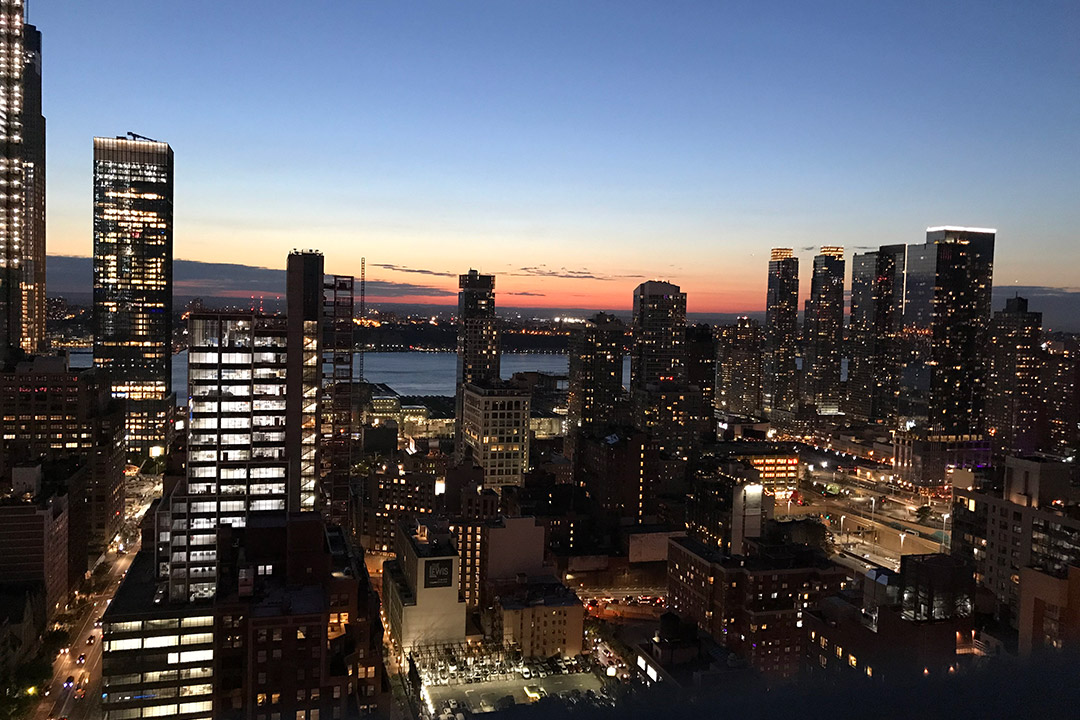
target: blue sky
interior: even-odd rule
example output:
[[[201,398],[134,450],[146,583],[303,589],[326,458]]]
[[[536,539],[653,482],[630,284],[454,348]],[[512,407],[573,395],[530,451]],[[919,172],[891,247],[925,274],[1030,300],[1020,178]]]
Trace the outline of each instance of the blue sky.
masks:
[[[354,0],[183,2],[31,2],[30,18],[44,33],[45,108],[49,134],[49,241],[52,254],[90,255],[91,137],[133,131],[170,142],[176,151],[176,258],[282,267],[292,247],[319,247],[333,272],[359,272],[359,259],[403,269],[373,268],[369,278],[451,287],[450,276],[407,273],[408,268],[452,274],[473,267],[499,274],[499,290],[539,305],[625,307],[640,276],[666,277],[687,289],[691,311],[755,310],[764,304],[765,262],[772,245],[803,248],[836,243],[863,249],[891,242],[918,242],[927,225],[961,224],[998,227],[996,284],[1080,286],[1080,3],[800,2],[365,2]]]

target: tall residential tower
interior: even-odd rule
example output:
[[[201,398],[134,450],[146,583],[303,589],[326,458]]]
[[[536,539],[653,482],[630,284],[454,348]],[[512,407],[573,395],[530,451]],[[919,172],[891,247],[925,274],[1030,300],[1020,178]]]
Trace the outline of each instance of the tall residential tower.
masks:
[[[844,248],[836,246],[823,246],[819,255],[814,258],[810,295],[805,304],[804,335],[805,341],[803,397],[806,403],[815,407],[819,414],[837,414],[839,410],[844,312],[844,281],[845,271]]]
[[[794,413],[798,403],[797,389],[798,319],[798,261],[791,248],[773,248],[769,265],[763,367],[764,406],[767,413],[780,412]]]

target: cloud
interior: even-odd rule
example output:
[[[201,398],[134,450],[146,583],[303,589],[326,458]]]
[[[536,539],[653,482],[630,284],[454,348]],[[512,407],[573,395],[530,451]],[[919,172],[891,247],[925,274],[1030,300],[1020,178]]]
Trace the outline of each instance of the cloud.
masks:
[[[412,268],[393,264],[383,263],[372,263],[371,266],[396,272],[419,274],[443,277],[457,277],[454,273],[442,271],[437,271],[420,268]]]
[[[187,260],[174,260],[174,297],[241,297],[253,295],[284,296],[286,291],[286,274],[284,270],[239,264],[215,263]],[[87,257],[61,256],[49,256],[47,260],[47,286],[49,295],[65,295],[81,301],[92,293],[92,259]],[[372,280],[367,282],[367,294],[373,297],[416,297],[439,298],[456,296],[456,292],[436,287],[410,283]]]
[[[546,293],[540,293],[532,292],[523,291],[519,292],[503,292],[499,293],[500,295],[515,296],[540,297],[546,297]]]
[[[594,273],[587,270],[571,270],[564,267],[557,270],[549,268],[544,265],[539,266],[523,267],[505,274],[513,276],[542,277],[550,277],[568,279],[581,279],[603,281],[608,281],[618,279],[643,279],[644,275],[631,274],[623,275],[611,275]]]

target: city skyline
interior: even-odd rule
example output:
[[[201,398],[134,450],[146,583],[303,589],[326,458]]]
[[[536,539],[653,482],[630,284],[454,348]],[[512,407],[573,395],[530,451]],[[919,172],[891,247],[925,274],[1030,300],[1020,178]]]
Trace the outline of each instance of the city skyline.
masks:
[[[90,136],[128,130],[169,139],[182,159],[177,168],[177,259],[245,263],[257,257],[276,269],[293,247],[318,246],[337,257],[335,271],[358,274],[360,257],[367,256],[369,281],[385,283],[397,301],[450,304],[463,250],[486,261],[470,263],[500,278],[499,291],[517,306],[626,309],[626,287],[656,276],[678,284],[688,293],[689,312],[756,312],[764,307],[762,265],[771,246],[793,246],[807,261],[818,245],[843,244],[851,253],[916,239],[931,224],[998,227],[997,285],[1072,287],[1069,269],[1080,259],[1072,230],[1080,219],[1067,189],[1076,186],[1074,108],[1068,28],[1076,8],[1051,4],[1025,9],[915,5],[877,12],[838,3],[818,10],[777,6],[767,14],[688,3],[664,10],[608,4],[441,8],[436,5],[312,8],[298,19],[275,3],[257,17],[244,2],[217,9],[217,23],[182,7],[130,10],[130,2],[92,8],[30,7],[30,21],[50,28],[44,50],[50,162],[49,244],[52,255],[90,255],[90,232],[85,200]],[[163,25],[173,26],[156,57],[126,69],[133,85],[168,75],[172,86],[133,107],[124,84],[93,82],[86,73],[111,74],[117,61],[113,45],[91,40]],[[935,49],[950,33],[978,31],[983,42],[950,47],[948,64]],[[295,30],[299,40],[296,57],[273,50]],[[186,52],[190,45],[218,47],[212,63]]]

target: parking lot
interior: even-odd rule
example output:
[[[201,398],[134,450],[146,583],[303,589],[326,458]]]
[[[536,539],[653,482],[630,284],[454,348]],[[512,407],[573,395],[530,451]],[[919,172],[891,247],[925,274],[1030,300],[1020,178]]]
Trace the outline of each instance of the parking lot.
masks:
[[[513,673],[512,678],[462,685],[429,686],[425,688],[437,718],[448,705],[454,714],[458,712],[477,714],[490,711],[500,706],[500,699],[511,695],[515,704],[523,704],[533,701],[525,692],[526,686],[535,687],[545,695],[563,697],[569,702],[588,701],[590,690],[596,697],[601,691],[601,681],[591,671],[565,675],[561,674],[538,678],[523,679],[519,673]]]

